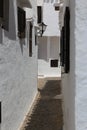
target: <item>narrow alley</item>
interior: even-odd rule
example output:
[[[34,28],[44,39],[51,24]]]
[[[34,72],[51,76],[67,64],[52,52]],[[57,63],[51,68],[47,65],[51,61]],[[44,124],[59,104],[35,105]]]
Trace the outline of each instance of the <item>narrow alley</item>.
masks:
[[[62,108],[61,91],[61,80],[57,78],[44,78],[43,80],[43,78],[38,80],[38,94],[36,100],[33,105],[33,109],[32,107],[31,110],[26,117],[26,118],[22,127],[20,130],[62,130],[63,123],[62,114]]]
[[[87,130],[87,0],[0,0],[0,130]]]

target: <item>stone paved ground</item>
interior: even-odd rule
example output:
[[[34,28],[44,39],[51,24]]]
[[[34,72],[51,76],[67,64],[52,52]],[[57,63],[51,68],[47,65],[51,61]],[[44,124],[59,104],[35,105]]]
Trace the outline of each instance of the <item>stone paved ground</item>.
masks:
[[[61,80],[57,78],[46,78],[44,79],[39,79],[38,82],[38,95],[34,104],[31,110],[27,116],[21,129],[19,130],[62,130],[63,122],[62,107],[62,103],[61,96],[57,96],[61,94]]]

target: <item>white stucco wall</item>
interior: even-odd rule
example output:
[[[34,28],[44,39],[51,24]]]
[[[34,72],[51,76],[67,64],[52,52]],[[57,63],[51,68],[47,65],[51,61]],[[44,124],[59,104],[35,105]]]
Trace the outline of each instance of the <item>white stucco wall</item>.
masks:
[[[75,5],[75,1],[73,1],[71,0],[69,4],[68,1],[65,1],[65,6],[70,6],[70,70],[69,74],[62,74],[62,84],[63,100],[63,104],[64,120],[64,130],[76,130],[75,121],[75,95],[76,79],[76,74],[75,74],[76,69],[75,65],[76,67],[76,61],[75,63],[76,59],[75,60],[76,56],[76,48],[74,47],[76,47],[75,43],[76,45],[75,38],[75,8],[76,10]]]
[[[47,0],[49,1],[44,1],[43,6],[43,21],[47,26],[47,27],[44,33],[43,32],[43,37],[39,37],[38,42],[39,40],[38,51],[38,75],[41,76],[45,76],[49,77],[51,76],[55,77],[53,76],[57,77],[59,76],[60,78],[61,74],[60,61],[59,56],[60,50],[58,49],[60,49],[59,45],[60,47],[59,38],[60,34],[58,22],[59,22],[58,17],[59,14],[58,11],[55,11],[54,4],[56,2],[55,0],[53,1]],[[52,59],[58,59],[59,61],[58,65],[60,66],[57,67],[50,67],[50,60]]]
[[[43,8],[43,21],[47,26],[46,30],[43,35],[46,36],[59,36],[60,35],[59,26],[59,22],[58,15],[59,15],[58,11],[55,11],[54,5],[54,1],[53,3],[49,2],[48,3],[44,3]]]
[[[79,0],[81,1],[76,0],[72,1],[72,0],[70,2],[71,21],[70,29],[71,33],[70,42],[70,73],[68,74],[63,74],[62,77],[63,96],[64,101],[63,105],[64,111],[64,118],[65,130],[86,130],[87,128],[87,72],[87,60],[86,62],[87,56],[87,46],[86,42],[87,32],[87,4],[86,0]]]
[[[59,66],[57,67],[50,67],[50,60],[53,59],[57,59],[59,60],[59,50],[60,52],[59,47],[59,42],[58,44],[59,38],[57,37],[42,37],[40,38],[39,38],[38,53],[38,75],[44,77],[42,76],[47,77],[60,77],[61,75],[61,70],[59,61],[58,63]]]
[[[33,30],[33,53],[32,57],[29,57],[29,50],[28,43],[27,39],[19,40],[17,36],[17,9],[16,0],[10,0],[10,4],[9,23],[9,32],[5,31],[0,28],[0,100],[2,103],[2,120],[1,129],[4,130],[17,130],[24,118],[24,117],[28,111],[37,92],[37,46],[35,46],[34,37],[34,27]],[[34,10],[36,10],[35,3],[35,1],[33,0],[32,2]],[[35,13],[34,11],[34,17],[36,14]]]
[[[43,6],[43,1],[45,0],[37,0],[37,6]]]
[[[86,61],[87,57],[87,43],[86,45],[87,41],[87,4],[86,0],[83,1],[81,0],[78,2],[78,0],[76,0],[76,27],[75,34],[76,38],[75,36],[76,44],[76,130],[86,130],[87,128],[87,59]]]

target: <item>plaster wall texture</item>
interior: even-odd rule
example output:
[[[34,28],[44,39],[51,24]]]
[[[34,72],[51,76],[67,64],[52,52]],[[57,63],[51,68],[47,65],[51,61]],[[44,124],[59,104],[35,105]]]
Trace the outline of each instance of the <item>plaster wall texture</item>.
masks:
[[[59,26],[59,22],[58,15],[59,15],[58,11],[55,11],[54,7],[54,3],[44,3],[43,8],[43,21],[47,26],[46,30],[43,35],[44,36],[60,36]]]
[[[80,0],[78,3],[78,0],[76,0],[76,27],[75,34],[76,38],[75,36],[76,44],[76,130],[86,130],[87,128],[87,59],[86,61],[87,57],[87,51],[86,53],[87,45],[87,19],[86,21],[87,17],[87,1],[85,0],[84,1]]]
[[[37,0],[37,6],[43,6],[43,0]]]
[[[70,2],[71,20],[71,30],[70,47],[70,73],[67,75],[62,75],[62,81],[64,100],[64,108],[65,112],[64,117],[66,122],[65,123],[65,130],[86,130],[87,128],[87,72],[87,51],[86,53],[87,47],[86,43],[87,39],[86,37],[87,31],[87,4],[86,0],[82,1],[84,0],[77,1],[79,0],[72,1],[72,0]]]
[[[41,37],[43,38],[39,38],[38,53],[38,74],[39,76],[50,77],[59,77],[61,76],[61,72],[60,63],[58,63],[58,67],[54,68],[56,67],[50,67],[50,60],[53,59],[59,59],[59,55],[58,57],[59,51],[59,46],[58,42],[59,38],[57,37]]]
[[[1,129],[4,130],[17,130],[19,127],[31,105],[34,98],[37,92],[37,46],[35,46],[34,33],[34,27],[33,30],[33,53],[32,57],[29,57],[29,48],[27,38],[20,40],[19,39],[17,35],[17,5],[16,0],[10,0],[9,22],[9,32],[5,31],[0,28],[0,99],[2,103],[2,120]],[[36,4],[34,0],[32,2],[33,11],[34,10],[36,10],[35,4]]]
[[[59,56],[60,51],[59,48],[60,48],[59,45],[59,38],[60,34],[58,22],[59,22],[58,17],[59,13],[58,15],[58,11],[55,11],[54,6],[55,0],[53,1],[44,1],[43,8],[43,21],[47,26],[46,31],[44,33],[42,38],[39,38],[38,53],[39,51],[38,56],[38,75],[41,76],[50,76],[48,77],[53,76],[53,77],[55,76],[60,77],[61,75],[61,71],[60,64],[59,62],[59,66],[55,68],[54,67],[50,67],[50,60],[53,59],[58,59],[60,63]]]
[[[70,70],[69,74],[62,74],[62,85],[63,99],[63,103],[64,119],[64,130],[78,130],[76,129],[76,125],[75,114],[76,114],[75,109],[75,100],[76,82],[77,78],[76,73],[76,43],[77,45],[75,38],[75,23],[76,25],[75,20],[76,15],[75,12],[76,8],[75,5],[75,1],[73,1],[71,0],[69,4],[67,0],[64,4],[66,4],[63,6],[70,6]]]
[[[37,0],[29,0],[32,6],[32,14],[35,25],[37,22]],[[31,12],[27,13],[31,15]]]

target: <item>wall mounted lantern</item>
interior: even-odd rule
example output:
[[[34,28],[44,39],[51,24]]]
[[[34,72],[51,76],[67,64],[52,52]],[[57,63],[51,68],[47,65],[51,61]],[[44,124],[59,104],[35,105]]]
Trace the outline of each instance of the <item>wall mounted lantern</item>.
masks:
[[[47,25],[45,24],[43,23],[45,22],[43,22],[39,24],[41,37],[42,37],[43,34],[46,29]]]
[[[46,29],[47,25],[45,24],[44,23],[44,22],[41,23],[37,25],[34,25],[37,33],[37,36],[41,36],[41,38]]]
[[[43,23],[45,22],[43,22],[39,24],[39,30],[40,28],[39,33],[42,38],[42,36],[43,34],[46,29],[47,25],[45,24]]]

